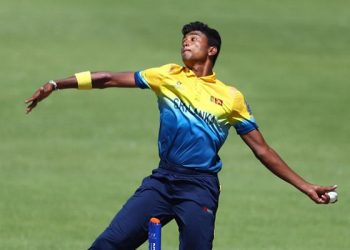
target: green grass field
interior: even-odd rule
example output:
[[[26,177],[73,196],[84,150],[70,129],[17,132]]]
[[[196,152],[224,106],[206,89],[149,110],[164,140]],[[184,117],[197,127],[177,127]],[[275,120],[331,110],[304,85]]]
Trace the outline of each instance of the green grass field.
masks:
[[[350,250],[350,215],[349,211],[350,169],[349,145],[350,131],[349,95],[350,63],[350,2],[345,0],[293,0],[181,1],[155,0],[103,1],[3,0],[0,9],[1,104],[0,111],[0,250],[51,250],[86,249],[106,226],[126,200],[156,165],[158,160],[157,151],[158,110],[154,94],[149,91],[121,89],[86,91],[69,90],[56,92],[29,115],[25,115],[24,100],[32,95],[34,90],[48,80],[61,78],[85,70],[137,70],[172,62],[181,63],[180,52],[181,28],[184,23],[195,20],[201,20],[218,29],[223,37],[223,48],[215,69],[220,79],[237,87],[246,95],[266,139],[294,169],[309,181],[325,185],[339,184],[340,201],[334,205],[317,206],[296,190],[272,175],[255,159],[233,130],[220,154],[224,163],[220,178],[223,189],[217,219],[214,250]],[[176,223],[170,223],[163,231],[163,248],[167,250],[179,248]],[[148,249],[145,243],[140,249]]]

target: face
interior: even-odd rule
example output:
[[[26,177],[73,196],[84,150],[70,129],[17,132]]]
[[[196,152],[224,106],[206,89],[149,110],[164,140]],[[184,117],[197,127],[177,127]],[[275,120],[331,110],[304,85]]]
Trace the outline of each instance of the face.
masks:
[[[205,34],[199,31],[192,31],[185,35],[182,41],[182,47],[181,51],[182,59],[185,65],[190,68],[196,63],[203,63],[207,60],[208,60],[210,55],[212,55],[212,49],[215,47],[210,47],[208,44],[208,39]]]

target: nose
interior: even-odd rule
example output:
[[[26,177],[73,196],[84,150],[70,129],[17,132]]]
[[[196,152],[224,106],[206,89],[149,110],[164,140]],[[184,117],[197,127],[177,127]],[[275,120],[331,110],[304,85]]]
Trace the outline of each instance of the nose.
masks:
[[[185,47],[189,46],[189,40],[188,39],[184,39],[182,43],[183,47]]]

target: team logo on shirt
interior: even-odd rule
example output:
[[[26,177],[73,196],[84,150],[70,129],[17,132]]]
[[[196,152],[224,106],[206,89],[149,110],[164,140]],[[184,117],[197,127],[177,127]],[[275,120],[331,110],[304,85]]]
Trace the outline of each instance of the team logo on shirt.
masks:
[[[213,102],[218,105],[223,106],[223,100],[213,96],[211,96],[210,99],[211,102]]]
[[[177,89],[182,89],[182,82],[178,81],[174,82],[169,83],[169,85],[175,87]]]
[[[180,88],[182,84],[180,81],[177,81],[175,85],[176,88]]]

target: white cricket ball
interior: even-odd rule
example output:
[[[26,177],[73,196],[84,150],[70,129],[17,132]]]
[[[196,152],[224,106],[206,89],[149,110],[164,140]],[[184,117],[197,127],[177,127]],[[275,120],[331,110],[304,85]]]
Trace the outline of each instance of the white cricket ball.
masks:
[[[326,193],[330,200],[328,201],[331,203],[335,203],[337,200],[338,195],[337,192],[333,191]]]

